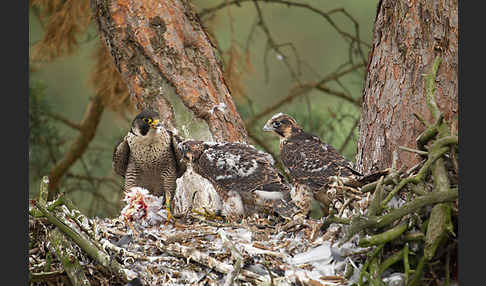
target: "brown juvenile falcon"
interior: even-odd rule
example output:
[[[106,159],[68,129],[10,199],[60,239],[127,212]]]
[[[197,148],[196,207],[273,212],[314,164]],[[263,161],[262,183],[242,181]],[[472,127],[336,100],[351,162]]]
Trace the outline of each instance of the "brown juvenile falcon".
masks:
[[[328,215],[328,208],[330,201],[326,193],[325,187],[330,176],[347,176],[356,175],[360,174],[352,169],[352,163],[348,161],[331,146],[321,141],[319,137],[313,135],[305,132],[291,116],[279,112],[266,122],[263,130],[275,132],[280,138],[280,156],[284,166],[294,182],[296,189],[303,198],[302,207],[310,209],[311,198],[301,193],[312,193],[315,199],[323,205],[324,214]]]
[[[121,142],[118,143],[114,151],[112,164],[115,172],[125,178],[124,189],[126,191],[133,187],[141,187],[147,189],[154,195],[160,196],[164,194],[168,213],[168,220],[171,216],[170,209],[173,209],[173,200],[176,187],[176,179],[184,173],[185,169],[185,165],[182,159],[182,155],[176,147],[182,140],[173,132],[165,128],[160,122],[160,117],[158,113],[152,110],[144,110],[137,115],[132,122],[131,129]]]
[[[188,140],[179,145],[186,161],[192,166],[194,171],[211,182],[222,200],[222,214],[231,220],[237,220],[248,215],[270,208],[284,218],[290,218],[300,210],[291,202],[290,189],[273,165],[274,161],[271,155],[258,150],[254,147],[245,143],[215,142],[206,142],[194,140]]]

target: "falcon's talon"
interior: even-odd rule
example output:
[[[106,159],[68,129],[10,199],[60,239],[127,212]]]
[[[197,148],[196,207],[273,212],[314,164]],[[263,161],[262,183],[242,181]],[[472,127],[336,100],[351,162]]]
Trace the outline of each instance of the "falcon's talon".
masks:
[[[215,220],[224,221],[224,218],[215,214],[211,213],[206,210],[205,211],[204,213],[199,211],[200,210],[192,209],[192,212],[203,217],[207,220]]]
[[[165,201],[167,213],[167,220],[165,224],[166,225],[168,225],[172,220],[175,224],[175,217],[171,214],[170,205],[170,200],[167,195],[165,198],[166,198]]]
[[[167,220],[164,224],[165,226],[170,225],[168,224],[172,222],[175,223],[175,219],[170,212],[169,208],[168,210],[167,208],[168,213],[167,216]]]

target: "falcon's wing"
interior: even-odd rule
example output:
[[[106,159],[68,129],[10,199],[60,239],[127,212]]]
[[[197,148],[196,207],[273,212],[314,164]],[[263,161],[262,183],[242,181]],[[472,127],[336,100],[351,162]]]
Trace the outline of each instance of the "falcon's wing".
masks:
[[[184,141],[182,137],[169,130],[167,130],[171,137],[171,143],[172,152],[174,153],[176,161],[176,172],[177,178],[181,177],[184,173],[186,170],[187,166],[185,160],[183,160],[183,154],[178,146],[180,145],[178,144]]]
[[[277,171],[273,169],[267,156],[262,156],[262,152],[245,144],[231,143],[226,143],[209,147],[201,156],[199,160],[199,170],[205,174],[203,176],[210,178],[225,190],[250,191],[258,189],[268,191],[277,191],[273,183],[280,181]]]
[[[311,135],[306,133],[302,133],[297,136],[290,138],[282,145],[281,156],[282,161],[288,170],[290,174],[297,182],[309,184],[312,187],[320,187],[326,184],[329,176],[338,175],[351,175],[351,164],[331,146],[321,141],[319,137]]]
[[[125,136],[116,146],[113,153],[112,164],[114,171],[119,175],[123,177],[125,177],[125,175],[128,163],[130,153],[130,149]]]

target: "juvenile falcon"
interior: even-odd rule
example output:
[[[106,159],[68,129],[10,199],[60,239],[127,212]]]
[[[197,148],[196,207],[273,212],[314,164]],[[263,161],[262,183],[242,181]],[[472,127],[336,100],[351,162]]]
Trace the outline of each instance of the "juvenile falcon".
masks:
[[[222,200],[222,214],[231,220],[237,220],[250,214],[270,208],[284,218],[290,218],[300,210],[292,203],[289,188],[273,165],[274,161],[271,155],[261,151],[250,145],[243,143],[232,143],[228,142],[220,143],[188,140],[179,145],[187,163],[191,165],[194,171],[211,182]]]
[[[352,169],[352,163],[348,161],[331,146],[321,141],[319,137],[305,132],[297,123],[294,118],[286,114],[278,113],[268,120],[264,126],[263,130],[276,133],[280,138],[280,156],[283,164],[289,174],[294,181],[295,189],[304,192],[308,192],[312,193],[315,199],[323,205],[324,214],[328,215],[328,208],[330,201],[324,188],[327,184],[330,176],[348,176],[360,174]],[[306,207],[310,208],[310,198],[304,198],[308,201]]]
[[[114,151],[112,164],[115,172],[125,178],[124,189],[126,191],[133,187],[141,187],[147,189],[154,195],[160,196],[164,194],[168,213],[168,220],[172,217],[170,210],[174,208],[171,200],[174,196],[176,188],[176,179],[184,173],[185,169],[185,165],[182,159],[182,155],[176,148],[177,144],[182,140],[173,132],[165,128],[160,122],[160,117],[158,113],[152,110],[144,110],[137,115],[132,122],[131,129],[121,142],[118,143]]]

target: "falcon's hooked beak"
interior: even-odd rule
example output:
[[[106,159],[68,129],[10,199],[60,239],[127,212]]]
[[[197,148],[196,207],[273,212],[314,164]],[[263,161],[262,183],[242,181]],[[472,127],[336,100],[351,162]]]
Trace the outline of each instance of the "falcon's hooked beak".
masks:
[[[156,128],[157,128],[160,121],[161,120],[155,119],[150,123],[150,125],[151,127]]]
[[[264,125],[263,130],[264,131],[270,132],[275,131],[275,130],[270,121],[266,121],[268,122]]]
[[[288,126],[282,125],[282,124],[279,120],[275,120],[271,119],[270,120],[269,119],[265,125],[264,124],[263,131],[272,132],[274,132],[281,137],[287,137],[290,135]]]

